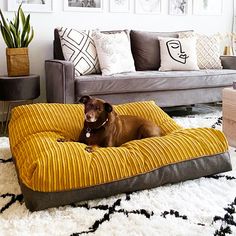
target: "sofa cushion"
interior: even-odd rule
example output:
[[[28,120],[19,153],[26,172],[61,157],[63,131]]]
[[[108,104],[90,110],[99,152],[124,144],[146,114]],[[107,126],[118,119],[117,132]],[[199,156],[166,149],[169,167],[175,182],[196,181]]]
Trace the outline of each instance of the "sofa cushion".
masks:
[[[131,51],[129,38],[127,37],[127,33],[123,32],[117,33],[109,33],[103,34],[105,33],[95,32],[93,35],[93,37],[95,44],[99,60],[100,66],[102,73],[102,75],[110,75],[118,73],[135,71],[134,62]]]
[[[179,90],[199,88],[205,88],[220,87],[231,86],[236,79],[236,70],[229,70],[226,69],[222,70],[210,70],[188,71],[168,71],[164,72],[156,71],[139,71],[135,72],[118,74],[111,76],[92,75],[76,77],[75,82],[76,96],[88,95],[111,94],[117,93],[142,92],[160,91]]]
[[[199,70],[197,63],[196,43],[196,39],[194,38],[177,38],[179,39],[167,37],[164,38],[160,37],[159,39],[160,45],[161,61],[161,65],[159,69],[159,71],[184,70]]]
[[[53,58],[56,59],[61,60],[65,60],[62,50],[60,38],[59,33],[60,28],[55,28],[54,31],[53,49]],[[106,31],[102,31],[102,33],[117,33],[122,32],[124,31],[128,36],[130,40],[130,31],[127,29],[124,30],[114,30]]]
[[[91,30],[77,30],[69,28],[62,27],[58,29],[58,32],[60,37],[62,49],[64,57],[67,61],[71,61],[74,64],[75,68],[75,73],[77,76],[82,75],[91,74],[100,72],[98,58],[95,45],[92,37],[93,31]]]
[[[141,70],[139,71],[148,70],[158,70],[160,66],[160,48],[159,44],[158,37],[173,37],[177,38],[179,32],[153,32],[143,31],[131,30],[130,32],[131,46],[133,57],[134,57],[135,65],[136,70]]]
[[[222,67],[220,57],[221,53],[220,48],[220,39],[219,35],[213,35],[211,36],[200,34],[193,32],[181,32],[183,33],[179,33],[179,37],[182,38],[187,38],[185,37],[191,38],[193,37],[197,39],[196,44],[197,55],[198,65],[200,69],[222,69]]]
[[[86,145],[78,142],[57,142],[57,138],[65,138],[77,140],[83,125],[84,115],[82,105],[70,104],[39,104],[20,106],[13,109],[12,116],[9,126],[9,136],[12,154],[15,162],[20,183],[26,205],[31,210],[38,210],[50,207],[68,204],[83,200],[107,196],[117,193],[137,190],[154,187],[164,184],[176,182],[231,170],[227,141],[224,135],[221,131],[208,128],[183,129],[162,110],[152,102],[135,103],[119,105],[114,108],[119,115],[136,115],[151,120],[161,127],[164,136],[130,141],[119,147],[97,148],[92,154],[85,150]]]
[[[198,62],[199,68],[204,69],[222,69],[221,60],[220,61],[221,52],[220,48],[221,44],[220,45],[220,40],[219,36],[213,35],[215,36],[210,36],[197,34],[197,48]]]

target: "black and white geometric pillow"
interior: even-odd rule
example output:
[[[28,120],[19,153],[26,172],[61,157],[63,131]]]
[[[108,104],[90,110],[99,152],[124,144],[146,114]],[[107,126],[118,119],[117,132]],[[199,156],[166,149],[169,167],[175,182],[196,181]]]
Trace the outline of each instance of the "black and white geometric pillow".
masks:
[[[77,30],[69,28],[61,27],[63,28],[58,28],[58,30],[61,42],[62,49],[64,57],[67,61],[72,61],[75,67],[75,72],[76,76],[90,74],[100,73],[100,69],[99,64],[97,53],[94,41],[92,37],[93,31],[91,30]]]

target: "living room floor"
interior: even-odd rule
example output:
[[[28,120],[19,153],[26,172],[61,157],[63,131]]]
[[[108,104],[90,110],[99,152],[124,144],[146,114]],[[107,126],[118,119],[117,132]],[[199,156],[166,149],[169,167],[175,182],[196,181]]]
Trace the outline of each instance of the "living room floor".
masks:
[[[198,104],[197,104],[191,107],[190,106],[186,107],[170,107],[162,109],[171,117],[176,116],[174,117],[178,116],[182,117],[190,115],[195,115],[206,114],[211,113],[217,111],[222,111],[222,103],[220,102],[216,103]]]
[[[166,112],[172,117],[182,117],[187,116],[192,114],[193,115],[207,114],[210,113],[217,111],[221,111],[222,109],[222,103],[220,102],[218,103],[198,104],[197,104],[191,107],[176,107],[164,108],[165,112]]]

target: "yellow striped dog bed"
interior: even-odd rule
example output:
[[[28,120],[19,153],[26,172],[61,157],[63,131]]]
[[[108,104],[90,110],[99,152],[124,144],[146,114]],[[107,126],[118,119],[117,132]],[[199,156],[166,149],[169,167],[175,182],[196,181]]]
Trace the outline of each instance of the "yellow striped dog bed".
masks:
[[[77,140],[82,129],[84,120],[83,105],[73,104],[37,104],[20,106],[13,109],[9,129],[10,144],[26,206],[33,211],[68,204],[79,201],[112,195],[117,193],[134,191],[159,186],[166,183],[173,183],[230,170],[231,166],[228,151],[228,144],[222,132],[209,128],[183,129],[161,109],[152,102],[138,102],[114,106],[115,111],[119,114],[137,115],[153,121],[162,129],[164,136],[131,141],[119,147],[97,148],[94,152],[90,153],[85,150],[86,145],[78,142],[57,142],[58,138]]]

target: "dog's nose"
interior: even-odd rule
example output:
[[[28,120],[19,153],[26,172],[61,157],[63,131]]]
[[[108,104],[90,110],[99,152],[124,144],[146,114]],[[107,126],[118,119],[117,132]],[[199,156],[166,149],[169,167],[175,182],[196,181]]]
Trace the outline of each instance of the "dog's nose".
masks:
[[[91,120],[92,116],[91,114],[87,113],[86,116],[86,120]]]
[[[96,122],[95,114],[91,112],[88,112],[85,116],[85,120],[88,122]]]

